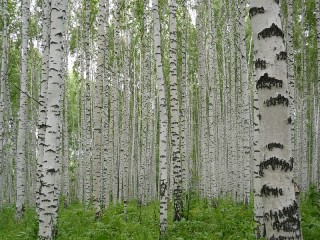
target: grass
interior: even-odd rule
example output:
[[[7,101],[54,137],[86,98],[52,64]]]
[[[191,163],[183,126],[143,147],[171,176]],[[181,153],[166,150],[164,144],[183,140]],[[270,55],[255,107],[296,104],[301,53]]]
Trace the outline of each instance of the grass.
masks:
[[[92,209],[86,211],[82,205],[78,204],[71,205],[66,209],[60,208],[58,226],[58,240],[87,240],[91,239],[100,240],[127,240],[131,239],[144,240],[152,240],[159,239],[159,205],[155,202],[143,207],[141,213],[141,222],[137,202],[131,202],[128,206],[128,221],[124,222],[123,209],[123,205],[119,204],[111,207],[103,213],[102,219],[99,223],[94,221],[94,213]],[[237,204],[227,199],[223,200],[218,200],[213,208],[212,202],[198,199],[192,199],[188,215],[188,220],[184,219],[181,222],[173,223],[172,208],[169,208],[169,220],[168,239],[177,240],[203,240],[208,239],[212,240],[219,239],[237,240],[254,239],[253,231],[254,223],[252,219],[253,213],[253,205],[246,207],[241,204]],[[37,231],[38,225],[34,209],[27,209],[23,220],[17,223],[14,220],[14,207],[6,207],[0,214],[0,240],[31,239],[37,239]],[[311,191],[303,198],[302,205],[302,221],[304,240],[310,240],[320,239],[320,211],[317,205],[317,196],[316,191]]]

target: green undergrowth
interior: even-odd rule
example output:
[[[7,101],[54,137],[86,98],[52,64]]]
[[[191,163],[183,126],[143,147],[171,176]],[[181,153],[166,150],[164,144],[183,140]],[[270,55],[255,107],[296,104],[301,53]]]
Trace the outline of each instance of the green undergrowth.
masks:
[[[318,206],[318,194],[316,188],[313,186],[309,192],[304,196],[302,196],[301,206],[302,212],[301,216],[303,236],[304,240],[310,239],[311,240],[316,240],[320,239],[320,209]]]
[[[72,204],[67,209],[61,208],[59,213],[58,228],[58,239],[75,240],[87,240],[91,239],[102,240],[126,240],[130,239],[145,240],[154,240],[159,239],[159,205],[155,202],[142,207],[140,212],[137,202],[130,202],[128,206],[127,215],[127,221],[124,221],[123,208],[122,203],[111,207],[103,212],[101,221],[97,222],[94,221],[94,212],[92,208],[86,211],[82,205],[78,204]],[[180,222],[172,223],[172,207],[169,207],[169,218],[168,240],[211,240],[220,239],[237,240],[254,239],[253,231],[254,223],[252,219],[253,213],[253,206],[252,202],[247,208],[242,204],[235,203],[228,199],[220,200],[214,202],[196,199],[189,202],[189,210],[184,213],[185,217]],[[36,239],[38,226],[34,209],[27,209],[23,220],[17,223],[14,220],[14,207],[5,207],[0,214],[0,239],[6,240],[25,239]],[[317,205],[317,195],[315,191],[311,192],[302,198],[302,222],[304,238],[306,240],[320,239],[320,211]]]

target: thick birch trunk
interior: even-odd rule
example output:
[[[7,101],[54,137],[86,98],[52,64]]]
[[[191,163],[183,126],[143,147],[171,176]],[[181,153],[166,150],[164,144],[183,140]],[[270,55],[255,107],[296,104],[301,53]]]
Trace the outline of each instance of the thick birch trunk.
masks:
[[[50,33],[51,37],[50,41],[48,86],[47,101],[47,106],[48,106],[44,149],[43,162],[43,168],[41,180],[40,193],[39,220],[39,226],[38,239],[55,239],[57,234],[57,218],[59,202],[59,197],[57,193],[59,188],[61,163],[60,158],[61,144],[60,137],[61,133],[60,131],[61,125],[60,121],[61,107],[61,87],[63,79],[62,76],[63,49],[63,30],[65,15],[66,2],[63,0],[52,0],[51,21]]]
[[[288,85],[286,61],[280,56],[285,52],[284,39],[284,34],[282,30],[280,15],[280,7],[276,2],[265,0],[251,0],[251,7],[250,11],[251,15],[253,34],[255,45],[255,64],[260,64],[259,61],[265,61],[265,67],[260,68],[256,68],[255,82],[255,86],[258,92],[258,96],[260,125],[260,142],[262,159],[259,164],[259,171],[255,173],[255,179],[260,179],[262,188],[255,189],[256,193],[255,199],[261,198],[264,208],[263,217],[265,229],[259,237],[266,237],[267,239],[282,238],[302,239],[299,228],[300,224],[298,213],[298,206],[295,197],[294,186],[292,181],[293,159],[291,156],[291,125],[288,123],[289,113]]]

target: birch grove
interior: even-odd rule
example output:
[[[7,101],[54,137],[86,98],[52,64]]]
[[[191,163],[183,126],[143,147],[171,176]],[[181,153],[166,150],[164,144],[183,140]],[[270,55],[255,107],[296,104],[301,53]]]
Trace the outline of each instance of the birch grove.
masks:
[[[73,210],[74,206],[82,210],[100,233],[114,227],[105,222],[117,212],[121,217],[121,224],[139,223],[142,227],[151,215],[146,209],[153,208],[153,224],[157,225],[156,237],[169,240],[182,227],[194,223],[199,212],[195,206],[204,206],[210,211],[219,210],[219,203],[229,201],[232,206],[243,206],[253,212],[251,237],[271,239],[302,239],[302,230],[308,219],[301,215],[307,197],[319,194],[320,122],[320,1],[223,0],[174,1],[75,0],[11,1],[3,0],[0,5],[0,214],[13,205],[17,224],[22,224],[31,208],[38,220],[38,239],[54,239],[66,237],[57,228],[63,225],[58,215]]]

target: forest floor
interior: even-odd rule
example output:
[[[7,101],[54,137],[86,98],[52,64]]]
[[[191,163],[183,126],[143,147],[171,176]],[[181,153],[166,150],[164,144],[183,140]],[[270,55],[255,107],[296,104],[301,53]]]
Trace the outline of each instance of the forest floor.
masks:
[[[58,229],[58,240],[87,240],[91,239],[100,240],[127,240],[131,239],[142,240],[155,240],[159,238],[159,205],[155,202],[146,206],[142,207],[140,211],[136,202],[131,202],[128,206],[127,214],[128,222],[124,221],[123,209],[123,205],[119,204],[111,207],[103,213],[102,219],[99,223],[94,221],[94,213],[92,209],[86,211],[82,205],[78,204],[72,204],[67,209],[61,208],[59,212]],[[185,211],[186,218],[178,223],[172,223],[172,208],[169,208],[169,220],[168,239],[177,240],[209,240],[222,239],[235,240],[254,239],[253,230],[254,226],[253,217],[253,205],[252,203],[247,207],[242,204],[236,204],[229,200],[220,200],[214,203],[208,201],[200,200],[196,198],[189,202],[189,211]],[[37,239],[37,235],[38,225],[34,209],[27,209],[23,220],[17,224],[14,220],[14,207],[5,207],[0,214],[0,240],[20,240]],[[309,191],[311,192],[302,197],[302,225],[304,240],[320,240],[320,210],[317,206],[317,195],[316,191]]]

